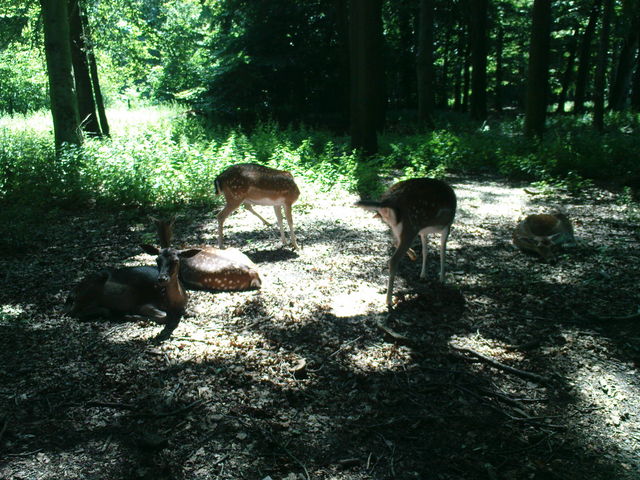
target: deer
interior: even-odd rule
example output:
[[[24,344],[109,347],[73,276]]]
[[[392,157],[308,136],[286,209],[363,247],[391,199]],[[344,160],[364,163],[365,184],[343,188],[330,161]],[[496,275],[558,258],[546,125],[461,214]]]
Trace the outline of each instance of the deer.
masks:
[[[388,261],[389,277],[386,298],[387,305],[392,306],[392,296],[394,282],[400,260],[406,253],[413,261],[418,257],[410,247],[416,237],[420,235],[422,246],[422,265],[420,278],[426,278],[426,257],[427,233],[440,233],[440,267],[439,280],[444,283],[446,245],[456,212],[457,200],[454,190],[444,181],[427,178],[415,178],[395,183],[385,192],[378,201],[362,200],[356,202],[356,206],[376,212],[376,216],[391,227],[396,249]]]
[[[156,257],[157,268],[146,266],[111,269],[89,275],[73,288],[66,301],[65,310],[68,315],[82,319],[88,319],[94,317],[121,317],[128,320],[147,319],[166,325],[158,338],[167,339],[177,326],[186,309],[188,296],[178,276],[181,260],[193,257],[201,251],[197,249],[178,250],[171,248],[160,248],[146,244],[141,246],[142,250]]]
[[[515,228],[512,235],[512,240],[515,246],[524,251],[535,253],[541,257],[541,259],[548,262],[556,259],[558,251],[564,246],[572,246],[576,244],[572,224],[565,214],[559,211],[555,211],[551,213],[533,214],[529,215],[519,222]]]
[[[252,205],[264,205],[273,206],[279,227],[282,245],[286,246],[282,215],[282,206],[288,223],[290,233],[291,245],[294,250],[298,249],[292,217],[292,205],[298,199],[300,192],[291,173],[287,171],[275,169],[257,164],[243,163],[230,166],[218,175],[214,182],[216,195],[224,194],[226,205],[217,215],[218,225],[218,248],[223,249],[223,225],[228,216],[243,204],[247,210],[260,219],[265,225],[271,226],[266,220],[254,210]]]
[[[187,289],[200,290],[228,291],[245,290],[261,287],[261,279],[257,268],[253,262],[239,250],[234,248],[220,249],[210,246],[197,246],[199,252],[194,256],[182,259],[180,263],[179,276],[182,283]],[[175,220],[175,215],[171,219],[167,220],[152,219],[156,225],[161,247],[169,249],[173,235],[173,227]]]

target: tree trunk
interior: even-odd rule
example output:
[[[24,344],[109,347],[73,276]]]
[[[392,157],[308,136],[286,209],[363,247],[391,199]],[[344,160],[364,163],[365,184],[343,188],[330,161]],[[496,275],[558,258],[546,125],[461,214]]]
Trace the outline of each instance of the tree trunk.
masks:
[[[384,115],[384,105],[386,101],[383,94],[384,90],[383,71],[381,61],[382,54],[381,50],[382,44],[381,0],[350,0],[350,61],[351,83],[350,119],[351,131],[351,148],[360,150],[364,155],[368,156],[377,153],[377,131],[381,126]]]
[[[487,115],[487,96],[486,92],[487,82],[487,59],[488,45],[487,32],[488,0],[470,0],[470,37],[472,70],[471,85],[471,97],[470,114],[472,119],[481,121],[486,119]]]
[[[77,145],[82,144],[79,123],[77,100],[74,89],[74,81],[72,73],[72,65],[67,4],[67,0],[40,0],[43,20],[45,51],[48,73],[55,142],[58,152],[63,143],[69,143]]]
[[[565,103],[568,96],[568,91],[570,87],[573,74],[577,50],[578,40],[579,35],[577,26],[570,42],[567,60],[566,67],[561,79],[561,90],[558,99],[558,103],[556,113],[565,113]]]
[[[420,0],[419,26],[417,56],[416,60],[418,95],[418,108],[419,120],[425,124],[430,128],[433,128],[434,86],[433,63],[433,35],[434,5],[433,0]]]
[[[591,47],[602,0],[594,0],[593,4],[585,30],[580,43],[578,68],[576,80],[573,113],[580,114],[584,112],[584,104],[586,97],[586,88],[589,75],[591,56]]]
[[[594,83],[594,92],[593,99],[594,103],[593,120],[593,124],[596,129],[600,131],[604,130],[604,104],[606,76],[611,20],[613,12],[613,0],[604,0],[604,8],[600,35],[600,39]]]
[[[81,8],[80,12],[81,16],[82,27],[85,37],[85,42],[87,49],[86,54],[91,76],[91,82],[93,87],[93,91],[101,132],[103,136],[110,136],[110,130],[106,115],[103,96],[101,90],[98,74],[97,64],[94,52],[90,29],[85,12]]]
[[[535,0],[533,6],[532,29],[528,68],[528,77],[526,95],[524,132],[528,136],[536,136],[540,137],[543,135],[546,116],[549,82],[549,65],[551,21],[551,0]]]
[[[609,104],[609,108],[615,111],[623,111],[628,97],[636,52],[638,48],[638,43],[640,39],[640,16],[636,15],[634,19],[630,22],[629,30],[624,39],[613,81],[610,87]]]
[[[499,18],[498,22],[496,36],[496,61],[495,84],[495,94],[494,105],[497,113],[502,113],[504,105],[503,100],[502,86],[504,75],[503,55],[504,47],[504,32],[502,24]]]
[[[632,111],[636,112],[640,112],[640,50],[636,57],[635,74],[634,72],[633,80],[631,98],[631,107]]]
[[[79,5],[78,0],[68,0],[69,25],[71,44],[71,54],[80,121],[81,126],[86,133],[97,136],[101,135],[100,126],[97,117],[89,68],[86,52],[87,52],[86,38],[83,32]]]

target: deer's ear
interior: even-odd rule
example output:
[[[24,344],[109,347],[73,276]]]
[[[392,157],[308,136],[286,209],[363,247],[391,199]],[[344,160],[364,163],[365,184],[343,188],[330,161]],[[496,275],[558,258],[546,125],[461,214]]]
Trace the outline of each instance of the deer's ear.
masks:
[[[159,254],[159,250],[157,247],[147,244],[143,244],[139,246],[143,251],[151,255],[157,255]]]
[[[190,258],[196,255],[202,251],[201,249],[185,249],[187,250],[182,250],[178,252],[178,254],[180,258]]]

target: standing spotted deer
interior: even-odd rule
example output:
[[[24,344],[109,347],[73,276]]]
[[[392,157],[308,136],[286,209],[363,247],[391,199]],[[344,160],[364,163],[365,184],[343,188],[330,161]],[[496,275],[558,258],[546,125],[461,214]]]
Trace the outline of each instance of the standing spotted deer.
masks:
[[[295,236],[291,208],[294,202],[298,199],[300,192],[290,172],[275,169],[257,164],[244,163],[231,166],[222,172],[215,180],[215,194],[223,194],[227,205],[217,214],[218,224],[218,247],[223,248],[223,226],[226,219],[229,215],[243,204],[247,210],[254,214],[264,223],[269,226],[268,222],[253,209],[252,205],[268,205],[274,207],[283,246],[286,244],[281,207],[284,207],[285,215],[290,229],[291,244],[294,249],[298,248]]]
[[[198,246],[199,253],[189,258],[183,259],[180,263],[180,279],[187,289],[228,291],[243,290],[261,287],[261,280],[256,265],[245,255],[236,248],[219,249],[211,246]],[[156,225],[161,247],[170,247],[173,234],[173,227],[175,216],[168,221],[164,220],[152,219]]]
[[[440,233],[440,281],[444,283],[444,260],[447,241],[455,214],[457,205],[456,195],[451,187],[443,181],[425,178],[416,178],[396,183],[386,191],[378,201],[360,201],[355,204],[365,209],[375,211],[377,216],[390,226],[395,240],[396,250],[389,260],[389,278],[386,301],[388,305],[392,305],[392,295],[394,281],[401,258],[407,253],[413,260],[417,257],[410,247],[415,238],[419,235],[422,243],[422,266],[420,275],[423,279],[426,275],[426,259],[427,233]]]
[[[517,224],[512,236],[513,243],[519,248],[524,251],[532,252],[540,256],[544,261],[553,261],[561,247],[574,245],[576,244],[572,224],[565,214],[558,212],[554,212],[549,214],[531,214]]]

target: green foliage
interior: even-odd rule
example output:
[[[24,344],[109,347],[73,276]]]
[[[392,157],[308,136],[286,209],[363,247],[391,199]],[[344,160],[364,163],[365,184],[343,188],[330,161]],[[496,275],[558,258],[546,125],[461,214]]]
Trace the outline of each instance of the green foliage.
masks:
[[[348,139],[323,130],[300,127],[281,128],[274,122],[261,123],[251,130],[210,125],[199,117],[189,116],[174,106],[110,114],[117,126],[111,139],[88,139],[81,148],[65,148],[57,158],[53,150],[50,128],[40,124],[37,118],[0,118],[0,203],[74,207],[93,205],[104,207],[178,208],[185,204],[210,206],[217,202],[213,186],[215,177],[227,166],[243,162],[255,162],[292,171],[301,181],[316,184],[320,189],[346,190],[370,197],[376,197],[382,189],[380,178],[442,177],[450,173],[488,173],[539,182],[538,187],[545,189],[557,188],[576,193],[588,189],[593,179],[609,180],[639,174],[633,153],[640,150],[640,138],[637,134],[637,117],[630,116],[611,119],[620,127],[601,134],[564,118],[558,121],[543,140],[533,142],[520,134],[519,119],[472,128],[468,123],[449,119],[446,129],[410,134],[387,134],[381,137],[381,155],[365,161],[350,151]]]

